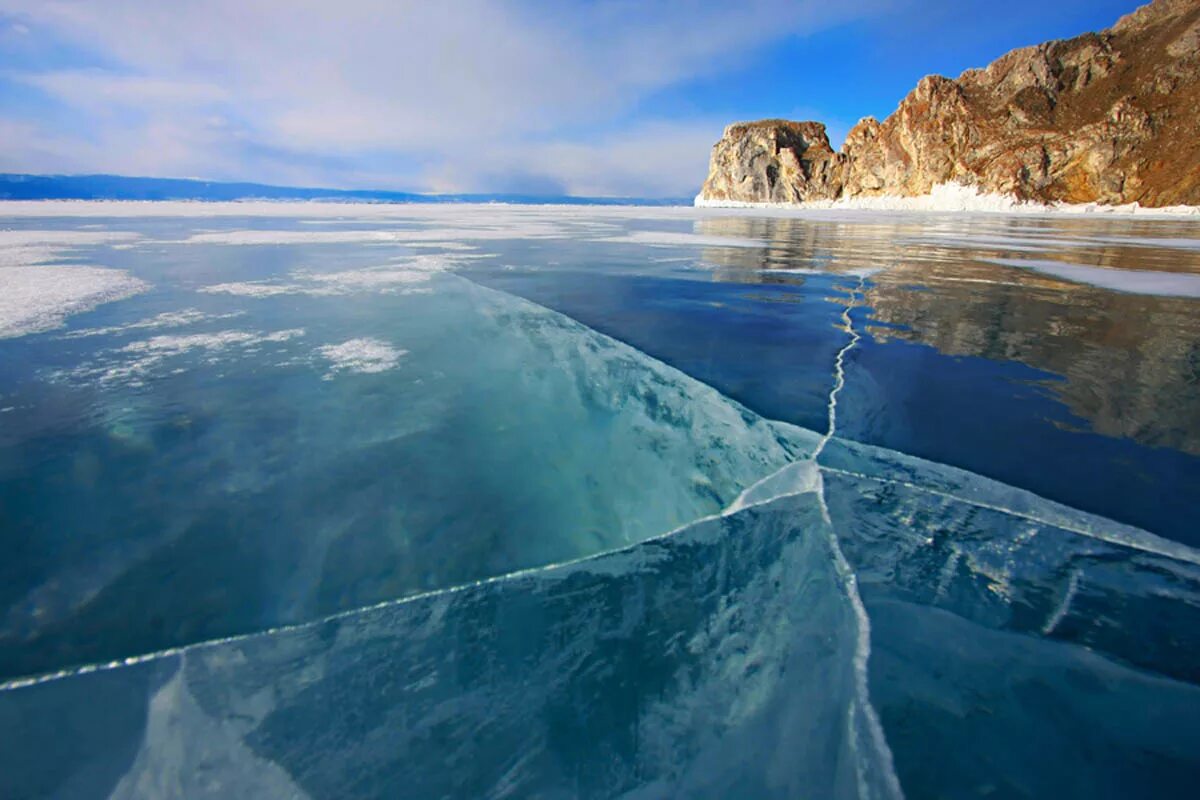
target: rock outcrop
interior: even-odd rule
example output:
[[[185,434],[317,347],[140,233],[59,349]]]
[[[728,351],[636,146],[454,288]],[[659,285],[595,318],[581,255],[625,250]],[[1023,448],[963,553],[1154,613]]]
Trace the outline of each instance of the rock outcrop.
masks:
[[[710,171],[699,200],[785,203],[885,195],[912,196],[928,194],[935,185],[952,182],[973,185],[980,191],[1045,202],[1139,203],[1144,206],[1200,205],[1200,0],[1157,0],[1124,17],[1106,31],[1014,50],[983,69],[970,69],[954,80],[939,76],[926,76],[885,121],[865,117],[849,133],[840,151],[834,153],[821,123],[772,120],[730,125],[714,148]]]

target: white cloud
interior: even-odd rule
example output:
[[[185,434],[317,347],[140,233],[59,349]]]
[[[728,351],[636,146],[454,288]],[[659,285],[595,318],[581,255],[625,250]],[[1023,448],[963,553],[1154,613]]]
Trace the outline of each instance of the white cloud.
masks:
[[[65,132],[42,125],[7,149],[5,169],[26,158],[39,165],[60,157],[70,170],[80,161],[113,171],[365,185],[404,182],[417,188],[478,189],[498,176],[524,174],[587,193],[685,193],[703,178],[703,163],[721,124],[674,124],[687,140],[657,153],[672,163],[656,175],[650,147],[665,144],[672,126],[640,118],[621,124],[653,92],[740,64],[759,47],[864,13],[885,0],[835,4],[806,0],[755,0],[734,4],[671,0],[652,4],[627,0],[544,4],[482,0],[446,2],[209,0],[202,2],[11,0],[10,11],[24,26],[93,55],[110,68],[24,73],[16,77],[90,119],[89,133],[73,154]],[[609,132],[599,137],[588,132],[599,125]],[[490,177],[474,179],[483,167]]]
[[[172,106],[191,107],[214,104],[230,99],[227,92],[217,85],[134,75],[116,74],[96,69],[76,69],[51,72],[18,74],[13,77],[18,81],[40,89],[62,101],[80,107],[99,110],[141,109],[150,106],[159,108]]]
[[[688,196],[695,193],[706,172],[710,149],[724,127],[725,121],[715,119],[688,123],[652,123],[629,126],[592,141],[574,141],[562,139],[532,140],[494,143],[489,149],[458,154],[429,175],[430,183],[439,192],[458,192],[476,189],[487,191],[511,190],[591,196]]]

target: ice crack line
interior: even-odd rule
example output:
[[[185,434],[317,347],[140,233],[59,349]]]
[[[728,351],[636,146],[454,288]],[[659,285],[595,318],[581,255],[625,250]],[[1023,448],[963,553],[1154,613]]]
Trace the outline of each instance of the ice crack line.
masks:
[[[818,469],[817,497],[822,515],[829,529],[829,544],[836,570],[844,586],[847,598],[857,622],[857,634],[853,661],[857,707],[866,723],[867,733],[876,756],[883,767],[883,787],[889,797],[903,799],[903,792],[894,768],[894,760],[879,717],[870,700],[868,678],[868,665],[870,654],[870,620],[858,589],[856,574],[843,552],[826,503],[822,480]],[[818,442],[811,457],[814,464],[836,432],[838,395],[845,386],[845,361],[847,354],[859,343],[861,336],[853,327],[852,311],[865,285],[865,276],[860,276],[841,315],[843,329],[849,336],[847,343],[837,352],[834,364],[834,381],[829,394],[827,431]],[[863,761],[856,766],[860,797],[873,797],[870,778],[865,774]]]
[[[859,277],[857,285],[851,292],[851,298],[841,314],[842,327],[849,335],[849,340],[837,353],[834,363],[834,382],[829,395],[828,404],[828,418],[827,431],[818,442],[812,454],[812,459],[816,461],[836,432],[837,418],[837,403],[838,395],[845,385],[845,360],[848,353],[859,343],[861,336],[854,328],[851,313],[865,284],[865,277]]]
[[[1070,573],[1067,586],[1061,601],[1043,626],[1042,633],[1047,636],[1052,634],[1069,612],[1071,604],[1077,593],[1081,575],[1079,569],[1073,569]]]

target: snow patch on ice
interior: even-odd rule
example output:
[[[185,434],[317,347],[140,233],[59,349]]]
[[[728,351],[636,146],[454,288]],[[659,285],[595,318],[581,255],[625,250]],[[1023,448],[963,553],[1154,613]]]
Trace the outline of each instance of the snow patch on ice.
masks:
[[[89,311],[102,304],[127,298],[148,289],[149,285],[124,271],[87,266],[43,266],[0,266],[0,339],[22,336],[61,327],[68,316]]]
[[[767,247],[769,243],[760,239],[731,237],[699,234],[684,232],[656,231],[635,231],[626,235],[602,237],[600,241],[629,243],[654,246],[686,246],[709,247],[759,248]]]
[[[180,335],[161,335],[138,341],[101,353],[100,363],[86,365],[56,375],[67,379],[94,380],[102,384],[123,383],[132,386],[142,386],[146,378],[163,371],[168,362],[183,356],[198,356],[203,363],[212,364],[218,362],[226,351],[235,349],[242,354],[251,354],[264,344],[280,344],[305,335],[305,329],[298,328],[269,332],[230,330],[208,333]]]
[[[41,264],[70,262],[72,249],[109,244],[114,247],[123,246],[133,246],[133,242],[141,238],[139,233],[127,232],[61,230],[0,230],[0,267],[27,266]]]
[[[69,264],[70,248],[138,239],[136,233],[93,231],[0,230],[0,339],[16,337],[61,327],[68,316],[88,311],[104,303],[123,299],[146,290],[149,285],[124,271],[82,264]]]
[[[46,246],[59,248],[102,245],[119,242],[128,242],[141,238],[140,234],[133,232],[82,230],[33,230],[12,229],[0,231],[0,248],[5,250],[16,247]]]
[[[335,345],[329,345],[318,348],[318,352],[331,363],[331,369],[324,378],[330,379],[340,372],[350,372],[364,374],[380,373],[395,368],[401,359],[408,351],[395,348],[383,341],[372,338],[357,338]]]
[[[477,213],[447,220],[453,227],[383,230],[379,229],[301,230],[247,230],[207,231],[194,234],[183,240],[183,244],[199,244],[245,246],[343,244],[366,244],[441,247],[448,249],[464,249],[452,243],[459,240],[492,240],[568,238],[572,235],[569,225],[572,220],[555,218],[537,219],[521,218],[515,215],[508,218],[497,218]]]
[[[285,230],[232,230],[199,233],[191,235],[184,242],[191,244],[250,245],[330,244],[359,243],[398,243],[402,241],[401,234],[394,231],[362,230],[315,231],[307,230],[295,231]]]
[[[123,325],[78,330],[64,334],[62,338],[79,338],[103,335],[113,335],[149,329],[163,329],[181,327],[212,321],[224,320],[241,316],[246,312],[241,311],[219,314],[206,313],[196,309],[183,309],[178,311],[164,312],[153,317]]]
[[[1200,275],[1193,274],[1142,270],[1130,270],[1074,264],[1052,260],[995,258],[985,259],[988,263],[1031,270],[1065,280],[1119,292],[1148,295],[1200,298]]]
[[[432,255],[419,255],[402,261],[381,266],[329,273],[299,271],[290,273],[287,281],[257,281],[224,283],[201,288],[201,292],[261,298],[283,295],[333,296],[362,292],[406,294],[427,291],[416,287],[429,281],[432,275],[450,269],[457,264],[460,257],[448,257]]]
[[[225,294],[249,297],[260,298],[291,294],[300,294],[305,293],[305,287],[294,284],[284,284],[265,281],[250,281],[248,282],[231,282],[203,287],[199,291],[212,294]]]

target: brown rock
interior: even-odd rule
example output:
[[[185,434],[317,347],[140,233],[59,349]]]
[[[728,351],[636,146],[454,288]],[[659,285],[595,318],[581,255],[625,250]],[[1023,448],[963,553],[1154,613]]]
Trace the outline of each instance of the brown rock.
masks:
[[[757,122],[733,124],[727,127],[720,142],[714,147],[710,175],[704,186],[704,195],[717,200],[743,201],[748,198],[760,198],[763,202],[790,203],[813,199],[833,199],[841,190],[842,163],[831,147],[823,124],[812,122],[793,122],[781,120],[766,120]]]
[[[863,119],[850,132],[840,152],[832,152],[822,124],[776,120],[731,125],[714,148],[711,169],[700,196],[706,200],[780,203],[874,195],[922,195],[946,181],[973,184],[982,191],[1047,202],[1141,203],[1146,206],[1200,203],[1200,0],[1157,0],[1124,17],[1106,31],[1014,50],[983,69],[968,70],[954,80],[939,76],[924,77],[887,120]]]

